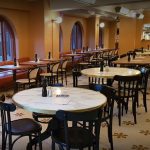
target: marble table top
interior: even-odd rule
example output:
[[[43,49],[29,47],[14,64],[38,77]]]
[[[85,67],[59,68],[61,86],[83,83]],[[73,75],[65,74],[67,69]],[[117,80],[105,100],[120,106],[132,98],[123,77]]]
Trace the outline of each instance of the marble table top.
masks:
[[[36,112],[50,114],[55,114],[57,110],[79,111],[85,111],[87,110],[96,108],[101,107],[106,104],[106,97],[102,94],[99,92],[94,91],[86,89],[81,88],[67,87],[47,87],[48,91],[52,90],[52,96],[44,97],[42,97],[42,88],[35,88],[22,91],[15,94],[12,99],[16,104],[17,105],[22,108],[32,112]]]
[[[138,70],[126,68],[112,67],[105,67],[103,72],[100,72],[100,68],[91,68],[85,69],[81,71],[82,74],[90,77],[97,77],[108,78],[112,78],[116,75],[129,76],[136,75],[140,74],[140,71]]]

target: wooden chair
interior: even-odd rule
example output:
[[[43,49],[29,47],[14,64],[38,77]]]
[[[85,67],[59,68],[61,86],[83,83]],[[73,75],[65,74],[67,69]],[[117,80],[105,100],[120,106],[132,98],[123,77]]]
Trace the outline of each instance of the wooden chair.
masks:
[[[9,150],[12,150],[13,148],[14,143],[22,137],[25,136],[29,136],[29,140],[31,143],[32,137],[33,135],[37,136],[39,142],[39,146],[40,150],[42,150],[42,145],[40,141],[40,137],[42,128],[41,125],[32,119],[28,118],[20,119],[11,121],[11,115],[10,113],[16,110],[16,106],[13,104],[9,103],[5,103],[4,101],[4,97],[5,96],[1,97],[0,102],[1,117],[2,129],[2,150],[5,150],[7,146]],[[12,136],[18,136],[13,142],[12,140]],[[8,139],[8,144],[7,142]]]
[[[121,111],[123,116],[123,108],[125,108],[127,114],[128,108],[128,101],[131,100],[132,102],[132,112],[134,117],[134,121],[135,125],[137,123],[136,114],[136,106],[138,99],[138,87],[141,80],[141,76],[140,75],[130,76],[121,76],[117,75],[114,77],[114,81],[118,82],[117,83],[117,92],[115,98],[116,101],[118,105],[118,113],[119,125],[121,125]]]
[[[52,131],[52,137],[51,135],[52,141],[52,145],[54,145],[54,143],[57,143],[58,144],[60,149],[63,149],[65,146],[67,150],[70,150],[71,148],[76,149],[83,150],[83,148],[88,147],[88,148],[93,147],[94,150],[99,150],[99,137],[100,131],[101,119],[102,109],[98,108],[92,110],[88,110],[84,112],[71,112],[60,110],[56,112],[56,118],[64,125],[57,129]],[[75,123],[79,121],[82,122],[84,122],[85,126],[81,126]],[[72,122],[72,126],[70,126],[67,124],[71,121]],[[55,146],[53,146],[51,150],[55,150]]]
[[[62,85],[63,83],[63,77],[65,77],[66,84],[67,86],[67,68],[68,60],[64,60],[61,66],[62,67],[58,69],[58,71],[61,75]]]
[[[26,85],[28,85],[28,88],[32,86],[33,85],[37,86],[37,82],[39,73],[39,68],[33,68],[35,69],[30,69],[28,72],[28,78],[20,79],[16,80],[17,88],[17,89],[21,87],[22,86],[25,90]]]
[[[145,112],[147,112],[147,101],[146,103],[147,99],[147,89],[148,79],[150,72],[150,70],[148,68],[142,67],[141,69],[140,67],[140,71],[141,73],[142,79],[139,85],[139,91],[142,93],[143,97],[143,103],[145,108]]]
[[[48,79],[49,86],[50,85],[51,85],[55,83],[57,79],[57,84],[58,82],[58,71],[60,64],[60,62],[55,62],[57,63],[54,63],[51,67],[50,71],[45,73],[41,73],[40,76]]]
[[[91,89],[95,91],[98,91],[105,95],[107,98],[107,103],[103,110],[102,117],[102,124],[104,121],[107,125],[108,129],[108,138],[111,146],[111,150],[115,149],[113,147],[113,142],[112,127],[113,117],[113,113],[114,103],[116,90],[115,89],[111,87],[106,85],[95,84],[91,84],[89,85],[90,89]]]

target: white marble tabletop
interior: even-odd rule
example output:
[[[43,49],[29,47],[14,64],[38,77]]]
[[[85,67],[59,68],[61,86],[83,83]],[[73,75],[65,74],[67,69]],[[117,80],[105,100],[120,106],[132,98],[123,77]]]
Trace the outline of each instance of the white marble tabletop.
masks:
[[[106,101],[106,97],[99,92],[94,91],[86,89],[81,88],[65,87],[47,87],[48,90],[52,89],[52,96],[44,97],[42,97],[42,88],[35,88],[22,91],[15,94],[12,98],[16,105],[17,105],[22,108],[32,112],[36,112],[50,114],[55,114],[57,110],[79,111],[85,111],[89,109],[93,109],[105,105]]]
[[[108,78],[112,78],[116,75],[129,76],[136,75],[140,74],[140,71],[135,69],[124,68],[114,67],[105,67],[103,72],[100,72],[100,68],[91,68],[85,69],[81,71],[82,74],[90,77],[97,77]]]

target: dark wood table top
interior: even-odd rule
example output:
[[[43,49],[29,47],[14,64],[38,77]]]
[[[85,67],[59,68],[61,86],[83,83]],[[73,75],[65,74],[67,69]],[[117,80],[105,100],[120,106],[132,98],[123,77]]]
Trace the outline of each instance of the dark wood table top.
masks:
[[[138,56],[136,57],[134,58],[136,59],[130,59],[132,60],[128,61],[128,57],[121,58],[115,61],[113,61],[113,64],[128,65],[149,65],[150,63],[150,56]]]
[[[36,66],[43,66],[49,64],[49,62],[47,61],[40,61],[42,60],[35,62],[37,61],[28,61],[20,63],[21,65],[25,65]]]

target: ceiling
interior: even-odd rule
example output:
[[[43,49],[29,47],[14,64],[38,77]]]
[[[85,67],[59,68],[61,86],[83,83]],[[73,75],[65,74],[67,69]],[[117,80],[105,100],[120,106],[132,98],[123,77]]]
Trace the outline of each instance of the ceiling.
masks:
[[[116,13],[115,8],[116,7],[120,6],[128,9],[132,12],[139,13],[143,13],[143,11],[150,11],[150,0],[61,0],[61,4],[60,5],[60,0],[50,0],[50,2],[51,10],[55,11],[59,11],[63,13],[64,14],[70,15],[83,17],[87,18],[93,15],[98,15],[106,19],[114,19],[121,14]],[[85,2],[80,2],[83,1]],[[89,3],[92,2],[94,3]]]

